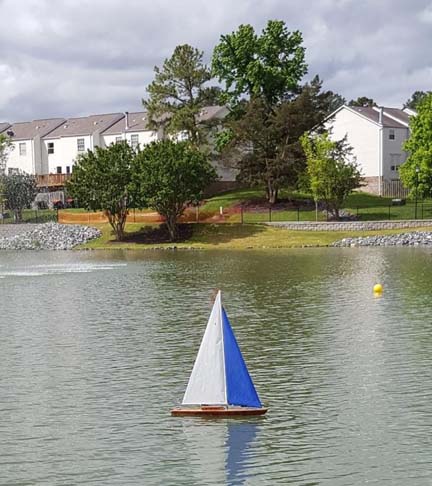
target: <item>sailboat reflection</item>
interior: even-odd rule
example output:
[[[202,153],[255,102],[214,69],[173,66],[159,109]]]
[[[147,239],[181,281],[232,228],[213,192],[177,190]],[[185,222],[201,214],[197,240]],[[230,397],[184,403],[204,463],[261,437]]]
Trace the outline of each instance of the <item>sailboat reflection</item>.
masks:
[[[253,448],[260,426],[261,419],[251,421],[235,420],[227,421],[205,419],[197,421],[188,421],[184,423],[183,431],[188,454],[191,471],[198,484],[216,484],[239,485],[245,484],[250,476],[251,459]]]
[[[231,421],[227,423],[228,429],[226,445],[227,452],[226,471],[228,485],[242,485],[249,478],[248,471],[250,464],[250,459],[252,451],[252,447],[256,439],[259,428],[259,421],[248,422],[236,421]]]

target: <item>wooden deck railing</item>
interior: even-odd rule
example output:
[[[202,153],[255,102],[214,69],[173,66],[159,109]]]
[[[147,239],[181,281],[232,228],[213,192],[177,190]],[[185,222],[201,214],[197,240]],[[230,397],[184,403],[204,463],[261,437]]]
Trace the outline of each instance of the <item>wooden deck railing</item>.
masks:
[[[64,186],[67,180],[69,180],[71,176],[70,174],[49,174],[45,175],[40,175],[36,176],[37,180],[37,187],[57,187]]]

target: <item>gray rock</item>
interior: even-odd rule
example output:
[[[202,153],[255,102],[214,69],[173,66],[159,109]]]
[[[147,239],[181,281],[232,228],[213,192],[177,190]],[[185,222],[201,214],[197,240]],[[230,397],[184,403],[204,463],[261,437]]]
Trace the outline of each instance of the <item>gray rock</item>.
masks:
[[[337,247],[356,247],[388,246],[432,246],[432,232],[418,232],[414,232],[406,233],[382,236],[358,237],[356,238],[345,238],[334,243],[332,246]]]
[[[101,236],[101,232],[95,228],[78,225],[65,225],[54,223],[44,223],[46,224],[33,225],[27,228],[27,232],[22,230],[24,225],[20,225],[20,229],[14,234],[6,234],[6,236],[0,237],[0,250],[68,250],[93,239]],[[15,230],[11,227],[10,232]],[[5,234],[2,231],[0,235]]]

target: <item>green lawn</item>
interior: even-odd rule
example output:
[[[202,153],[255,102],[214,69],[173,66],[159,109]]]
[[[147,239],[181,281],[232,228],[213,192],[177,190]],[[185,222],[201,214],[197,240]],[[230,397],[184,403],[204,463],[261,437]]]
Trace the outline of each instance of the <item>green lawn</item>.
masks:
[[[102,232],[102,237],[92,241],[80,247],[80,249],[126,249],[131,250],[136,249],[175,248],[210,249],[234,249],[293,248],[327,246],[340,239],[347,237],[394,234],[404,232],[404,230],[387,230],[373,231],[321,232],[289,230],[258,224],[191,224],[192,234],[186,241],[175,243],[138,243],[131,241],[117,242],[108,224],[96,225]],[[147,234],[158,225],[148,225],[129,223],[126,227],[126,234],[134,237],[138,235]],[[415,229],[429,231],[431,228],[420,228]]]

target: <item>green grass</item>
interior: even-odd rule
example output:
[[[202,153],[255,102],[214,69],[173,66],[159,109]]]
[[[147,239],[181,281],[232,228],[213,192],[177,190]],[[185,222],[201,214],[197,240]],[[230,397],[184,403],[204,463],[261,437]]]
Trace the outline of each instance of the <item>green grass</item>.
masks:
[[[187,241],[176,243],[154,243],[116,242],[109,224],[96,225],[102,232],[102,237],[79,247],[90,249],[121,249],[134,250],[141,249],[170,248],[175,247],[180,249],[184,248],[201,249],[243,249],[315,247],[328,246],[338,240],[348,237],[398,234],[408,230],[350,231],[330,232],[300,231],[277,228],[259,224],[202,224],[192,225],[193,233]],[[148,231],[157,225],[131,224],[127,225],[126,230],[127,234],[134,235]],[[431,230],[419,227],[415,230]]]
[[[22,222],[31,223],[40,223],[57,220],[57,214],[56,210],[48,210],[50,209],[42,210],[30,210],[24,209],[22,215]],[[8,224],[15,223],[12,211],[8,210],[4,213],[6,216],[4,219],[0,220],[0,224]]]

